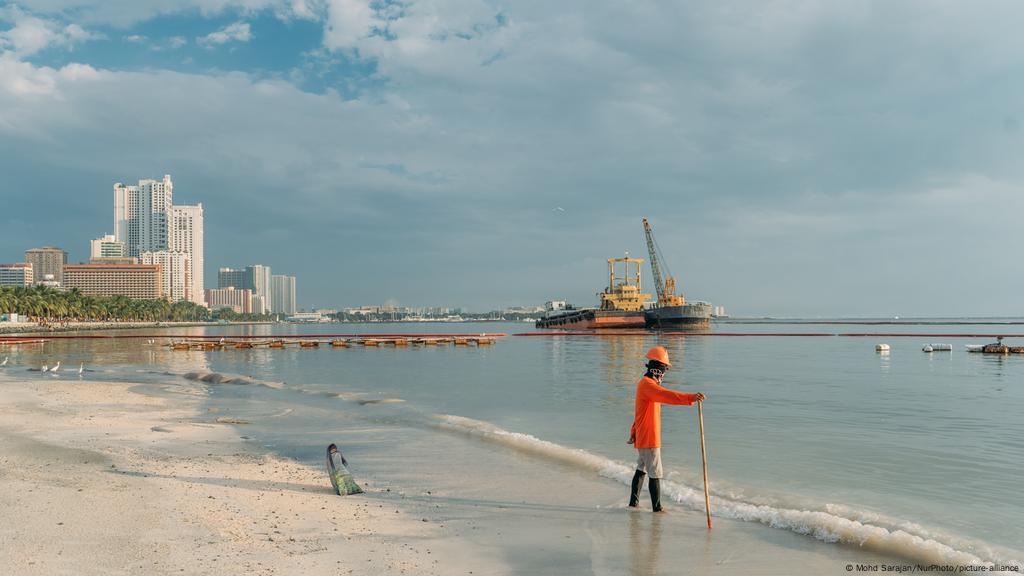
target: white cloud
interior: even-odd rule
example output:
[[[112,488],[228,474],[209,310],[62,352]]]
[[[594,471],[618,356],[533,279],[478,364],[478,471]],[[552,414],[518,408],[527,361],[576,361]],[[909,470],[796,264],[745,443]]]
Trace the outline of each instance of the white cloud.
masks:
[[[99,38],[100,36],[90,33],[77,24],[62,25],[57,22],[40,18],[22,10],[15,5],[0,10],[0,22],[6,21],[13,23],[10,29],[0,31],[0,48],[8,50],[20,57],[30,56],[52,46],[69,48],[79,43]]]
[[[328,48],[336,50],[343,49],[352,49],[360,46],[361,42],[368,38],[376,26],[382,24],[368,0],[329,0],[327,20],[325,24],[324,43]]]
[[[47,0],[18,0],[19,5],[30,11],[53,14],[57,13],[74,14],[76,21],[86,24],[101,24],[119,27],[125,27],[163,15],[174,14],[199,14],[205,17],[221,15],[230,12],[252,14],[265,10],[271,10],[284,20],[291,17],[309,19],[309,14],[315,15],[322,0]]]
[[[247,42],[252,39],[252,35],[249,22],[235,22],[219,30],[202,37],[197,38],[197,42],[201,45],[208,47],[224,44],[230,42]]]

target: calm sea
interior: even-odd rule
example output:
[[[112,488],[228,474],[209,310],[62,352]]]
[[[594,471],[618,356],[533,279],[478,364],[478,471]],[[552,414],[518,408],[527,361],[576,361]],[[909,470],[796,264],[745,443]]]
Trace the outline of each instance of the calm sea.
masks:
[[[1024,483],[1024,357],[968,354],[963,345],[990,342],[989,334],[1024,333],[1024,325],[976,325],[728,324],[713,326],[716,333],[928,333],[936,336],[701,336],[505,337],[490,347],[439,347],[193,351],[175,353],[147,340],[68,340],[0,352],[13,358],[7,371],[61,360],[66,367],[90,366],[83,379],[123,379],[209,388],[209,412],[250,420],[243,433],[268,449],[319,466],[324,445],[337,440],[357,471],[379,483],[411,490],[416,478],[440,478],[450,469],[473,477],[474,467],[457,445],[484,447],[501,471],[479,474],[501,492],[504,483],[545,482],[517,476],[516,469],[552,469],[552,479],[586,477],[593,487],[594,507],[615,507],[624,501],[635,452],[625,442],[632,419],[634,383],[643,373],[644,352],[655,343],[668,347],[674,366],[664,383],[674,389],[705,392],[704,419],[716,516],[829,543],[821,546],[864,546],[910,560],[977,559],[1001,564],[1024,560]],[[703,510],[696,409],[666,405],[663,409],[663,456],[668,474],[667,493],[682,509]],[[531,325],[476,323],[221,327],[181,329],[172,332],[196,334],[371,332],[533,332]],[[210,386],[180,377],[188,371],[246,375],[257,384]],[[952,343],[953,352],[922,353],[922,345],[934,342]],[[881,341],[892,345],[886,356],[874,351]]]

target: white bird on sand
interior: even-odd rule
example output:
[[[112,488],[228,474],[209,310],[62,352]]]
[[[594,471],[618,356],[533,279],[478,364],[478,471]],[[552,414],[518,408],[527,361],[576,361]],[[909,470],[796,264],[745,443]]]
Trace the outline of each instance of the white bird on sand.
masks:
[[[4,360],[1,363],[0,361],[0,366],[6,366],[8,362],[9,359],[10,358],[5,356]]]
[[[61,362],[59,360],[56,365],[52,368],[50,370],[51,373],[55,373],[59,370]]]

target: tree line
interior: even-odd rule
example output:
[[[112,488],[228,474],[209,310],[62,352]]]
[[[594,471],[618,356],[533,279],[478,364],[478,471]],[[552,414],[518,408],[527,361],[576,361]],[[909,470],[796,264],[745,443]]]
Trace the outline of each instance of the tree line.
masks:
[[[229,321],[246,320],[269,320],[274,316],[255,314],[237,314],[229,308],[213,311],[189,301],[171,302],[165,299],[137,300],[120,295],[105,297],[84,295],[78,289],[62,290],[40,285],[35,287],[13,286],[0,286],[0,313],[17,313],[37,322],[54,323],[73,321],[157,321],[191,322],[225,320]]]

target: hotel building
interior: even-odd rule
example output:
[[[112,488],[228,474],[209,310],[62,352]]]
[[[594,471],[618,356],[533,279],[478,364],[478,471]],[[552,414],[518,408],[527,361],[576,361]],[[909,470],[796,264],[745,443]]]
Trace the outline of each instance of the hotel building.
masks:
[[[164,296],[162,288],[163,280],[162,266],[155,264],[137,264],[131,265],[97,264],[72,264],[64,266],[64,288],[77,290],[86,295],[106,297],[120,295],[133,299],[159,299]]]

